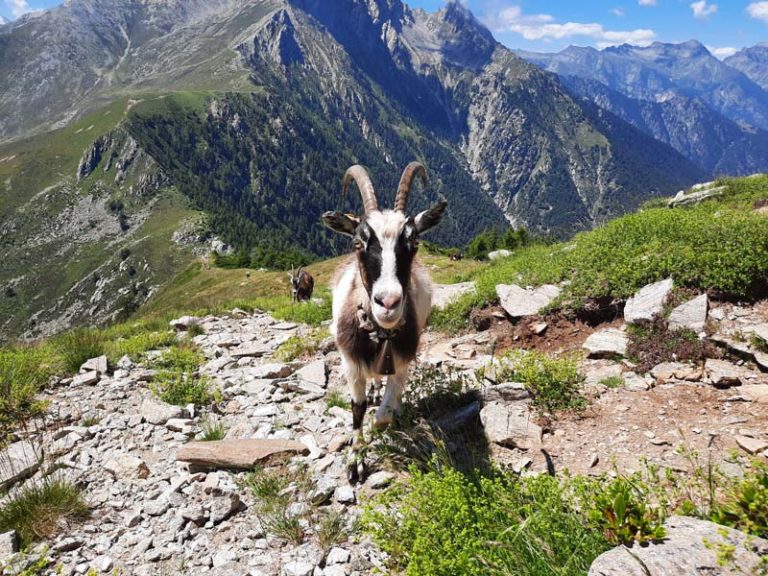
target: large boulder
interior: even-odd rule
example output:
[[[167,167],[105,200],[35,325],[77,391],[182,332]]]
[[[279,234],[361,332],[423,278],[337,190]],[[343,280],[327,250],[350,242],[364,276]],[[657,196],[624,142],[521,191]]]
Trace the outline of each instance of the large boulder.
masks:
[[[642,546],[636,545],[629,548],[621,546],[600,555],[590,567],[589,576],[731,576],[756,575],[768,556],[768,541],[707,521],[686,517],[672,516],[665,522],[667,536],[663,541]],[[728,551],[728,559],[723,561],[723,551]]]
[[[21,441],[12,444],[0,452],[0,492],[31,476],[39,469],[42,459],[42,454],[39,448],[30,442],[26,441]]]
[[[634,323],[645,321],[652,321],[654,317],[661,314],[665,303],[673,287],[673,280],[670,278],[646,286],[641,289],[632,297],[627,301],[624,311],[625,322]]]
[[[542,435],[542,430],[538,425],[531,421],[531,415],[526,402],[521,402],[510,404],[498,402],[492,402],[485,405],[480,412],[480,417],[487,436],[491,442],[504,446],[526,450],[540,444]]]
[[[460,298],[465,294],[475,292],[475,286],[474,282],[463,282],[465,283],[447,284],[437,284],[433,285],[432,300],[432,307],[439,309],[443,309]]]
[[[535,289],[525,289],[515,285],[496,285],[496,291],[497,295],[503,308],[508,315],[513,318],[519,318],[536,314],[540,312],[550,305],[552,301],[560,295],[560,288],[553,285],[544,285]]]
[[[704,330],[706,324],[708,308],[708,299],[707,294],[701,294],[695,298],[684,303],[676,307],[671,313],[668,320],[668,326],[670,330],[688,329],[698,333]]]
[[[614,328],[608,328],[592,333],[583,344],[583,348],[588,351],[589,356],[594,358],[598,357],[625,356],[628,344],[628,336],[624,331]]]

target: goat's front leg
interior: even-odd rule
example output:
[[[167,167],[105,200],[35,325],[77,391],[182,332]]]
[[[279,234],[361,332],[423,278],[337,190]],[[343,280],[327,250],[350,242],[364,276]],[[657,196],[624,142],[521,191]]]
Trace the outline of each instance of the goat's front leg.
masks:
[[[395,414],[399,411],[402,393],[408,376],[408,368],[406,364],[400,368],[395,374],[387,377],[387,381],[383,399],[374,417],[374,426],[378,429],[383,429],[391,424]]]
[[[364,474],[364,449],[361,449],[364,442],[362,427],[363,420],[367,410],[366,381],[365,376],[358,363],[349,361],[343,357],[343,366],[351,397],[351,408],[353,420],[352,426],[353,430],[352,445],[348,452],[347,473],[349,483],[356,484]]]

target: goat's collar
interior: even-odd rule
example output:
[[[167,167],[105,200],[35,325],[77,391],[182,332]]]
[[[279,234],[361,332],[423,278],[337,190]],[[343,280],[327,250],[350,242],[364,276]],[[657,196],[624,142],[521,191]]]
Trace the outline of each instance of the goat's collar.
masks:
[[[404,323],[404,318],[400,321],[398,325],[391,329],[384,329],[376,322],[369,307],[359,304],[357,311],[358,326],[360,330],[367,332],[371,341],[375,343],[376,347],[376,355],[372,367],[373,371],[377,374],[382,375],[391,375],[395,373],[392,339],[397,336],[400,329]]]

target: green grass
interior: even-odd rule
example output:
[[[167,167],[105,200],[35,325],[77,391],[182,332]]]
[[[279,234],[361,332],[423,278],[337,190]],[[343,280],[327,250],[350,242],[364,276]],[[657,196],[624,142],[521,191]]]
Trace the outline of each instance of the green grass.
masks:
[[[287,489],[292,481],[292,477],[281,470],[275,470],[257,469],[246,477],[245,485],[257,500],[254,509],[257,517],[263,529],[280,538],[299,545],[304,539],[304,532],[300,524],[300,518],[289,513],[288,508],[292,501],[291,494]]]
[[[194,404],[198,406],[207,406],[214,400],[215,396],[210,380],[206,377],[194,376],[188,373],[176,370],[161,370],[156,376],[151,385],[151,389],[157,397],[167,403],[183,407],[189,404]]]
[[[768,175],[753,178],[729,179],[722,182],[729,189],[725,196],[690,207],[674,209],[656,207],[618,218],[595,230],[581,233],[569,242],[551,245],[535,245],[517,250],[509,257],[480,270],[474,276],[478,293],[465,296],[442,312],[433,315],[432,324],[440,329],[449,330],[465,326],[469,310],[496,302],[495,285],[503,283],[534,285],[570,281],[559,301],[577,309],[585,299],[605,297],[625,299],[646,284],[670,277],[680,286],[714,291],[741,298],[755,298],[768,287],[768,219],[751,208],[756,200],[768,197]]]
[[[13,493],[9,500],[0,507],[0,533],[15,529],[21,540],[22,546],[28,546],[35,542],[48,538],[60,529],[62,521],[81,520],[88,517],[89,511],[79,491],[72,483],[59,479],[47,479],[43,481],[25,484],[19,491]]]
[[[62,334],[54,339],[54,345],[58,354],[62,360],[64,368],[69,374],[76,374],[79,370],[82,364],[88,360],[102,355],[106,352],[106,348],[103,335],[98,330],[83,328]]]
[[[580,357],[573,355],[555,359],[542,352],[514,350],[499,358],[495,376],[498,382],[514,381],[523,383],[532,396],[532,404],[541,410],[553,413],[560,410],[579,409],[586,406],[586,398],[581,395],[580,389],[585,377],[579,371]]]
[[[599,383],[600,384],[609,388],[620,388],[624,386],[625,382],[624,378],[620,376],[611,376],[601,380]]]
[[[158,358],[153,361],[151,365],[155,368],[168,371],[185,372],[193,372],[199,368],[204,362],[205,358],[198,348],[190,344],[179,344],[171,347],[164,351]]]
[[[214,441],[223,440],[226,436],[227,428],[221,419],[212,416],[203,420],[201,424],[202,430],[202,436],[199,440],[206,441]]]
[[[326,395],[326,408],[329,409],[333,407],[339,407],[345,409],[350,409],[350,403],[345,394],[339,390],[333,390]]]
[[[0,348],[0,447],[2,447],[11,432],[20,427],[26,422],[41,415],[47,406],[44,402],[36,400],[35,395],[47,382],[56,369],[57,360],[52,354],[49,346],[29,345],[9,348]]]

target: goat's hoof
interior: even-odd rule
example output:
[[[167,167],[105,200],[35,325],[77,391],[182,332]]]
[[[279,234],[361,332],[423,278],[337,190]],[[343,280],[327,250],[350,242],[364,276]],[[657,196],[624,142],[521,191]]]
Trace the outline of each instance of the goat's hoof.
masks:
[[[391,409],[392,408],[381,406],[374,416],[373,428],[380,431],[385,429],[392,424],[393,419],[395,411]]]
[[[364,461],[356,461],[348,463],[347,468],[347,476],[348,482],[352,485],[354,485],[364,481],[366,473]]]

